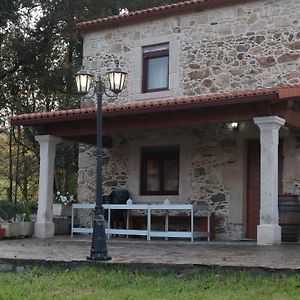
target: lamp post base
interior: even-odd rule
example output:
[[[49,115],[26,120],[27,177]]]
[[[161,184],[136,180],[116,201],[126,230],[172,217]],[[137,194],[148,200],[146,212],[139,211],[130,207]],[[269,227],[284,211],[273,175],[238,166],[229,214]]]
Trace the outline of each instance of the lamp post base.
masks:
[[[92,245],[91,249],[90,256],[87,257],[88,260],[95,260],[106,261],[111,259],[107,252],[106,238],[105,227],[104,211],[102,206],[100,207],[96,207],[95,210],[95,216],[93,222],[93,228]]]
[[[111,256],[107,256],[109,255],[106,253],[101,253],[93,252],[91,249],[91,253],[90,256],[87,256],[87,260],[102,261],[106,261],[111,260]]]

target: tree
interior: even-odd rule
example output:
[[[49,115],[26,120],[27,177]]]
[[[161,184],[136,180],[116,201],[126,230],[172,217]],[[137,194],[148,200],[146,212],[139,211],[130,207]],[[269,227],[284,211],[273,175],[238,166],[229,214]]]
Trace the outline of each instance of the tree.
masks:
[[[80,99],[75,90],[74,75],[81,65],[82,51],[82,46],[78,40],[75,30],[76,23],[119,13],[120,9],[127,8],[131,11],[162,4],[167,4],[179,1],[139,0],[132,1],[126,0],[1,0],[0,5],[0,122],[0,127],[7,127],[6,133],[14,137],[15,129],[8,129],[8,115],[78,107]],[[20,138],[11,139],[10,154],[7,161],[11,161],[12,155],[17,155],[18,159],[13,159],[13,165],[0,169],[0,175],[9,174],[10,181],[5,183],[9,198],[13,198],[13,189],[15,197],[27,198],[32,197],[36,198],[36,186],[37,178],[33,179],[38,169],[38,149],[33,137],[35,133],[29,128],[25,128],[20,131]],[[78,147],[71,143],[63,143],[59,148],[56,165],[56,187],[67,191],[73,184],[77,169]],[[19,147],[15,146],[19,143]]]

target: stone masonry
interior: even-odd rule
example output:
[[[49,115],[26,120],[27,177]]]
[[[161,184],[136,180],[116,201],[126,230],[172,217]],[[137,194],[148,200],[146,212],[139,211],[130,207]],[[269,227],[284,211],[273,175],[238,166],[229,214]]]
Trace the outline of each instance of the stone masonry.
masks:
[[[118,99],[110,99],[105,101],[132,101],[148,99],[189,95],[197,95],[269,87],[280,84],[294,84],[300,82],[299,60],[300,56],[300,33],[299,20],[300,2],[296,0],[260,0],[214,8],[194,13],[183,14],[130,25],[125,25],[115,28],[92,32],[84,34],[84,65],[95,74],[104,73],[113,67],[113,59],[119,59],[121,65],[128,73],[127,88]],[[142,46],[170,42],[170,91],[164,92],[141,94]]]
[[[240,222],[231,223],[229,212],[230,201],[234,204],[232,191],[236,189],[235,183],[239,186],[243,185],[242,179],[239,175],[242,170],[242,163],[240,155],[240,141],[237,133],[229,130],[225,124],[215,126],[206,126],[176,129],[170,129],[151,131],[142,131],[120,136],[114,136],[112,149],[104,151],[103,183],[104,193],[108,194],[113,188],[125,188],[129,190],[131,197],[135,203],[150,202],[162,203],[167,198],[173,203],[186,203],[207,204],[215,216],[216,224],[216,235],[220,238],[240,238],[243,226]],[[139,150],[139,145],[144,145],[146,139],[152,145],[162,141],[167,144],[173,144],[175,140],[185,142],[180,143],[180,167],[186,175],[184,186],[179,196],[151,196],[139,196],[139,188],[134,182],[139,183],[139,169],[132,161],[132,156],[136,156],[127,144],[135,144]],[[80,165],[78,186],[78,198],[80,202],[95,202],[95,148],[81,145],[79,159]],[[232,183],[228,183],[224,177],[225,173],[233,169],[238,169],[236,176]],[[81,225],[88,225],[91,219],[90,212],[80,214]],[[243,202],[241,195],[238,201]]]
[[[128,73],[126,88],[118,98],[104,99],[104,105],[110,102],[123,102],[200,95],[270,87],[281,84],[300,84],[300,29],[299,22],[300,0],[258,0],[172,16],[136,23],[90,32],[84,33],[84,65],[94,74],[103,75],[114,66],[114,60],[119,60],[121,65]],[[113,135],[113,148],[104,150],[104,192],[108,193],[112,188],[127,188],[135,202],[162,202],[166,197],[150,196],[139,196],[139,155],[140,147],[164,144],[180,144],[180,195],[168,197],[172,202],[207,203],[216,217],[216,229],[217,239],[236,239],[243,238],[245,233],[245,217],[246,193],[245,166],[247,159],[245,147],[247,138],[259,138],[258,129],[252,124],[247,124],[245,131],[235,132],[229,131],[225,123],[220,125],[126,133]],[[169,42],[170,50],[169,91],[141,94],[142,63],[142,46]],[[78,198],[80,202],[95,202],[95,148],[81,145],[79,159]],[[300,175],[294,168],[289,168],[299,156],[299,139],[290,131],[284,138],[284,192],[295,192],[299,183]],[[81,223],[89,222],[87,216],[81,218]]]

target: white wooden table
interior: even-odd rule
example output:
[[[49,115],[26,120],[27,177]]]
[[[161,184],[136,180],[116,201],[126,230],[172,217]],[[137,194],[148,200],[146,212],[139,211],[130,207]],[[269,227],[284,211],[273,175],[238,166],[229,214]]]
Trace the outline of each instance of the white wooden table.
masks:
[[[192,242],[195,238],[206,237],[209,242],[210,238],[210,213],[208,209],[202,210],[202,217],[203,213],[207,218],[207,231],[194,231],[194,213],[197,206],[190,204],[103,204],[104,210],[108,210],[108,219],[106,233],[109,239],[111,234],[127,235],[146,236],[148,241],[153,237],[161,237],[166,239],[170,238],[190,238]],[[169,213],[176,211],[186,211],[189,216],[190,214],[190,231],[169,231]],[[146,211],[147,217],[147,229],[143,230],[129,229],[129,225],[130,211],[132,210]],[[112,210],[127,210],[127,221],[126,228],[122,229],[110,228],[111,214]],[[86,228],[74,227],[74,215],[76,209],[94,209],[96,204],[83,203],[72,205],[72,223],[71,234],[73,237],[73,233],[92,233],[93,229],[91,228]],[[155,210],[163,211],[165,218],[165,231],[155,231],[151,229],[152,222],[151,217]]]

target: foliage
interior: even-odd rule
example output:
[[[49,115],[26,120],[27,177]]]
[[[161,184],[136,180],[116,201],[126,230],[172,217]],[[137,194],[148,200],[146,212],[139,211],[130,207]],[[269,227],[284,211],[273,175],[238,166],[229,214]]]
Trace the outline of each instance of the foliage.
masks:
[[[5,109],[7,113],[19,113],[30,112],[78,107],[79,98],[76,94],[73,75],[81,64],[82,48],[75,31],[76,24],[83,21],[100,18],[108,15],[117,14],[121,8],[126,7],[130,10],[134,10],[177,1],[160,1],[156,0],[148,1],[143,0],[135,1],[121,0],[117,1],[105,0],[23,0],[15,1],[5,0],[0,6],[6,13],[0,25],[6,28],[0,50],[0,78],[1,82],[0,91],[0,108]],[[36,21],[32,22],[35,16]]]
[[[13,114],[19,114],[79,107],[80,99],[75,91],[74,74],[81,64],[82,52],[82,46],[77,37],[75,27],[77,23],[119,13],[121,8],[127,8],[131,11],[157,5],[179,2],[175,0],[118,0],[114,1],[108,0],[1,0],[0,5],[0,131],[2,127],[6,136],[1,138],[0,159],[0,197],[11,201],[20,199],[33,200],[37,199],[38,148],[33,136],[42,132],[36,132],[29,128],[22,128],[17,139],[15,135],[18,129],[10,128],[8,118]],[[63,190],[75,194],[76,189],[78,145],[67,142],[63,142],[58,148],[56,164],[55,183],[56,190]],[[9,133],[13,133],[11,138],[9,140]]]
[[[78,167],[77,162],[78,152],[78,148],[77,144],[67,141],[65,141],[57,146],[56,154],[55,171],[56,169],[55,176],[55,191],[63,191],[64,193],[68,192],[69,194],[76,195],[77,187],[77,171]]]
[[[19,217],[22,221],[31,221],[31,216],[32,214],[37,212],[37,202],[22,200],[18,202],[18,206],[17,209]]]
[[[165,270],[143,271],[132,271],[125,269],[114,270],[102,268],[99,264],[98,268],[90,268],[73,271],[68,271],[33,269],[21,274],[4,273],[0,274],[0,299],[6,300],[23,299],[94,299],[173,299],[220,299],[225,300],[262,299],[299,299],[299,285],[300,279],[299,275],[288,276],[282,275],[259,275],[255,276],[241,272],[224,273],[219,271],[207,272],[195,272],[191,274],[181,274],[171,273]]]
[[[10,221],[13,219],[17,212],[17,208],[16,207],[13,203],[5,201],[1,201],[0,204],[0,219],[4,221]]]
[[[75,202],[75,200],[74,196],[69,194],[70,193],[62,194],[58,191],[57,192],[57,193],[55,197],[55,201],[53,202],[58,203],[60,203],[66,205],[67,205],[71,204]]]
[[[19,158],[18,171],[15,163],[12,167],[12,177],[13,178],[9,178],[9,164],[10,160],[9,145],[9,137],[4,133],[0,134],[0,200],[8,200],[12,201],[14,200],[23,199],[26,201],[33,200],[37,200],[38,168],[38,159],[35,148],[33,148],[32,143],[28,137],[25,137],[26,133],[26,129],[24,129],[23,132],[24,137],[21,141],[22,145],[19,150]],[[12,180],[14,186],[17,184],[17,190],[12,191],[12,195],[14,199],[10,199],[9,195],[10,193],[9,188],[10,179]],[[14,141],[12,149],[12,156],[16,162],[17,152],[17,143]]]
[[[0,220],[6,221],[8,222],[12,221],[16,217],[17,220],[26,221],[30,221],[31,214],[37,211],[37,203],[35,202],[22,200],[15,203],[17,204],[7,201],[0,201]]]

